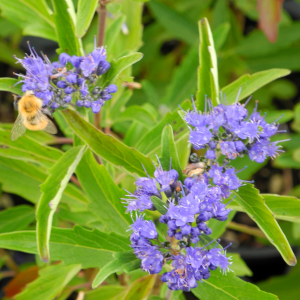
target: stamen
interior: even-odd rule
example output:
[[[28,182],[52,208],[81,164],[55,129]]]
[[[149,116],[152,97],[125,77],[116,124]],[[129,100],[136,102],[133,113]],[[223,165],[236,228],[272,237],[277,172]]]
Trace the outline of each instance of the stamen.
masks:
[[[235,102],[235,104],[237,104],[241,93],[242,87],[240,87],[240,88],[237,95]]]

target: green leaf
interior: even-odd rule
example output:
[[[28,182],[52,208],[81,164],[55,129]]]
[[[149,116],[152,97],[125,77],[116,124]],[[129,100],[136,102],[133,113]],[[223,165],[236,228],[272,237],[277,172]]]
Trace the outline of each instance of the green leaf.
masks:
[[[182,183],[184,179],[178,156],[178,154],[176,146],[174,141],[173,130],[171,125],[166,125],[162,133],[161,146],[162,144],[162,160],[161,162],[164,170],[169,170],[170,166],[170,160],[172,164],[172,169],[174,169],[178,172],[179,178],[179,179]]]
[[[136,256],[132,251],[128,251],[126,252],[122,252],[113,254],[117,258],[107,264],[102,268],[100,270],[96,276],[92,284],[93,289],[97,287],[109,276],[114,273],[119,272],[129,272],[140,268],[141,262],[142,261],[138,258]]]
[[[132,105],[132,106],[127,107],[124,112],[121,113],[117,118],[113,120],[114,123],[126,121],[136,121],[145,126],[145,127],[152,128],[155,124],[155,117],[144,108],[140,106],[136,105]]]
[[[149,299],[147,298],[150,294],[154,285],[156,279],[156,275],[149,275],[138,279],[133,282],[129,287],[123,299],[124,300]]]
[[[61,157],[62,153],[61,151],[55,148],[41,145],[41,144],[27,137],[21,136],[17,141],[11,141],[10,135],[10,131],[0,129],[0,141],[1,139],[0,146],[0,156],[9,158],[16,159],[37,163],[45,167],[50,167]]]
[[[240,258],[240,254],[227,252],[227,255],[231,257],[232,259],[232,264],[230,267],[237,277],[238,276],[251,276],[253,275],[252,272],[241,257]]]
[[[225,42],[229,32],[231,25],[230,27],[230,23],[226,22],[217,27],[213,32],[213,38],[215,46],[216,51],[220,50]]]
[[[116,18],[115,18],[107,29],[105,35],[105,39],[104,44],[106,45],[108,54],[113,53],[113,47],[117,40],[119,34],[120,34],[122,26],[125,23],[126,19],[125,15],[121,15]]]
[[[210,27],[207,19],[205,18],[198,22],[200,38],[199,53],[198,83],[197,100],[197,106],[199,110],[204,111],[205,105],[205,96],[211,98],[213,105],[217,105],[219,102],[219,86],[218,79],[217,58],[216,53],[214,47],[214,43]]]
[[[42,193],[41,199],[39,201],[36,214],[37,224],[37,239],[39,255],[44,262],[49,261],[49,242],[51,231],[53,216],[60,201],[64,190],[66,188],[67,184],[75,170],[86,149],[86,146],[79,146],[71,149],[64,154],[49,171],[50,174],[44,183],[40,186]]]
[[[102,224],[110,230],[119,234],[126,235],[126,231],[131,223],[131,220],[128,214],[125,214],[125,208],[119,199],[124,195],[117,186],[104,166],[97,163],[94,158],[92,152],[88,150],[83,157],[76,170],[76,174],[83,189],[90,201],[89,205],[90,211],[94,212]]]
[[[65,0],[52,0],[54,11],[53,18],[55,22],[56,28],[56,32],[59,45],[60,49],[59,50],[60,53],[65,52],[71,55],[75,55],[80,56],[81,54],[80,47],[80,43],[75,34],[75,28],[74,21],[72,17],[72,13],[70,10],[69,3]]]
[[[123,296],[126,291],[126,287],[125,286],[115,285],[102,285],[95,290],[87,291],[84,296],[84,300],[97,300],[101,299],[110,300],[121,300],[123,299],[122,294]]]
[[[60,294],[63,289],[70,281],[81,269],[81,265],[75,265],[65,266],[61,263],[56,265],[48,266],[40,270],[39,273],[39,277],[35,280],[26,285],[26,287],[18,294],[15,297],[16,300],[41,300],[39,299],[47,300],[51,300],[56,298]]]
[[[34,209],[32,206],[26,205],[20,205],[18,206],[12,207],[4,210],[0,212],[0,221],[1,219],[0,228],[0,233],[3,233],[16,231],[25,229],[25,228],[35,220],[35,214]]]
[[[154,156],[155,154],[160,155],[161,150],[161,138],[162,132],[164,128],[167,124],[171,124],[175,133],[176,133],[175,140],[177,141],[180,136],[182,139],[182,134],[183,134],[189,131],[185,123],[178,115],[178,108],[174,112],[170,113],[168,112],[160,122],[141,139],[138,143],[136,147],[140,151],[146,155],[152,154]],[[184,110],[190,108],[190,101],[185,101],[181,106]]]
[[[273,293],[277,295],[280,300],[298,300],[299,298],[299,286],[300,270],[300,266],[299,264],[292,268],[292,269],[290,273],[280,276],[272,277],[266,281],[261,282],[257,283],[257,286],[262,289],[270,293]]]
[[[165,215],[167,212],[167,204],[157,197],[155,196],[151,196],[151,200],[156,209],[162,214]]]
[[[91,0],[87,1],[83,0],[79,0],[78,2],[77,9],[77,19],[76,23],[75,34],[78,38],[82,38],[86,33],[88,29],[95,14],[96,8],[97,8],[98,0]]]
[[[300,223],[293,223],[292,226],[292,232],[294,239],[298,240],[299,238],[300,240]]]
[[[56,41],[56,36],[55,32],[54,27],[49,24],[49,21],[45,20],[44,16],[42,17],[38,13],[28,6],[23,3],[27,0],[16,0],[12,1],[8,0],[0,0],[1,12],[1,16],[8,20],[17,26],[22,29],[22,34],[25,36],[36,36],[51,40]],[[40,2],[37,6],[41,6]],[[33,0],[30,0],[31,4]]]
[[[50,239],[50,245],[51,261],[58,261],[62,260],[66,265],[75,264],[81,264],[83,268],[87,268],[102,267],[113,259],[113,254],[116,252],[122,252],[130,250],[128,238],[113,233],[109,234],[104,233],[96,229],[92,231],[88,230],[76,225],[71,229],[65,229],[53,227]],[[37,248],[36,235],[36,231],[16,231],[18,232],[0,234],[0,248],[25,252],[27,253],[38,254]]]
[[[16,194],[33,203],[37,203],[41,196],[41,192],[39,187],[41,183],[45,181],[48,175],[44,171],[43,169],[35,165],[22,161],[14,160],[0,157],[0,183],[2,183],[3,191],[10,193]],[[84,194],[82,193],[80,189],[70,183],[64,191],[62,197],[61,202],[67,204],[70,210],[75,212],[86,211],[86,207],[87,201]]]
[[[297,261],[291,248],[285,236],[277,222],[273,216],[271,211],[265,203],[263,197],[259,194],[258,190],[253,187],[253,185],[247,184],[247,185],[240,187],[238,192],[233,191],[232,194],[237,197],[233,200],[241,206],[244,210],[250,217],[259,227],[264,233],[271,243],[275,246],[282,256],[288,265],[295,265]]]
[[[166,104],[169,108],[174,109],[192,94],[195,93],[197,85],[197,70],[199,58],[198,50],[198,46],[193,46],[189,51],[184,59],[180,65],[174,73],[172,80],[170,84],[167,88],[166,94],[162,101],[162,102]]]
[[[251,75],[250,74],[246,74],[242,76],[238,79],[223,88],[222,90],[226,97],[229,104],[233,104],[236,99],[239,89],[242,88],[239,98],[239,101],[249,96],[254,92],[263,86],[277,79],[285,76],[291,73],[290,71],[285,69],[271,69],[264,71],[258,72]]]
[[[87,122],[78,114],[74,111],[66,110],[62,112],[67,121],[72,129],[83,141],[87,143],[92,150],[98,155],[102,157],[113,164],[117,166],[121,165],[126,169],[131,172],[135,172],[142,176],[146,175],[141,164],[143,164],[148,172],[150,173],[154,172],[154,167],[151,162],[151,160],[136,150],[128,147],[121,142],[112,137],[113,136],[106,135],[101,131],[97,130],[94,126]]]
[[[111,66],[108,72],[101,76],[96,83],[97,86],[101,86],[103,88],[114,82],[121,73],[124,70],[138,61],[142,59],[143,55],[142,53],[137,52],[132,54],[131,54],[120,58],[111,62]]]
[[[14,86],[18,81],[17,79],[11,78],[0,78],[0,90],[10,92],[18,95],[22,95],[23,93],[21,89],[22,84],[21,84]]]
[[[276,296],[265,292],[260,290],[259,288],[252,284],[244,281],[235,276],[233,273],[229,272],[225,275],[221,274],[218,270],[211,272],[211,276],[208,280],[204,280],[202,284],[198,284],[197,288],[191,290],[193,294],[197,297],[202,300],[248,300],[252,299],[269,300],[279,300]]]
[[[197,26],[187,18],[170,7],[156,0],[149,1],[149,5],[155,16],[160,24],[166,28],[173,36],[188,43],[192,45],[198,40]]]
[[[19,0],[19,1],[33,11],[42,18],[54,28],[55,26],[55,24],[53,22],[50,14],[52,13],[47,4],[45,0],[38,0],[40,1],[32,0]]]
[[[283,220],[300,223],[300,200],[297,198],[290,196],[271,194],[261,194],[265,201],[267,206],[268,206],[274,215],[275,218],[278,219]]]

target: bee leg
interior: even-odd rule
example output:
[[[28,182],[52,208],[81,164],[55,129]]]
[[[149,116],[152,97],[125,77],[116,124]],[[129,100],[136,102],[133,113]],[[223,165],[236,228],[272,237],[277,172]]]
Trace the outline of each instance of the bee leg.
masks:
[[[12,95],[14,99],[14,106],[15,110],[19,111],[18,110],[18,103],[20,96],[16,95],[17,94],[12,94]]]

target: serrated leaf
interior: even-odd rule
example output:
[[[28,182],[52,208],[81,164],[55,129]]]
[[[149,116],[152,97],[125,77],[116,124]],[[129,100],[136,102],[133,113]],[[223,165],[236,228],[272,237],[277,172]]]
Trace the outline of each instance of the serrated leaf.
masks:
[[[10,92],[18,95],[22,95],[23,93],[21,88],[22,84],[15,85],[18,81],[17,79],[11,78],[0,78],[0,90]]]
[[[183,173],[179,161],[177,149],[174,141],[173,130],[171,125],[166,125],[162,133],[161,141],[162,153],[162,160],[161,162],[164,170],[169,170],[170,166],[170,160],[171,162],[172,169],[174,169],[178,172],[179,178],[179,180],[183,182],[184,178],[183,177]]]
[[[135,63],[142,59],[143,55],[142,53],[136,52],[137,53],[130,54],[126,56],[124,56],[118,59],[111,62],[111,66],[107,73],[106,73],[100,77],[96,83],[97,86],[101,86],[103,88],[114,82],[121,73],[124,70]]]
[[[140,268],[141,262],[142,261],[138,258],[136,256],[132,251],[126,251],[128,252],[123,252],[117,253],[114,255],[115,259],[114,260],[110,262],[102,268],[100,270],[96,276],[92,284],[92,288],[96,288],[97,287],[109,276],[114,273],[119,272],[125,272],[123,271],[129,272]]]
[[[198,284],[197,288],[191,290],[192,293],[197,297],[202,300],[220,300],[218,299],[227,300],[254,300],[258,299],[263,300],[278,300],[277,296],[262,291],[256,286],[250,283],[244,281],[235,276],[233,273],[229,272],[224,276],[218,269],[211,272],[211,276],[208,280],[203,280],[203,284]]]
[[[264,233],[271,243],[275,246],[282,256],[285,261],[288,265],[295,265],[297,261],[295,256],[290,246],[288,241],[274,217],[271,211],[265,203],[263,197],[259,194],[258,190],[253,187],[253,185],[248,184],[239,188],[239,192],[232,191],[232,194],[236,196],[234,200],[240,206],[244,209],[244,210],[250,217],[259,227]]]
[[[14,299],[19,300],[41,300],[39,299],[47,300],[51,300],[56,298],[56,297],[70,281],[81,269],[81,265],[76,265],[64,266],[60,263],[55,265],[49,266],[40,270],[39,275],[37,279],[30,283],[23,289],[21,293],[17,294]]]
[[[121,165],[126,169],[131,172],[135,172],[143,177],[145,174],[142,165],[143,164],[148,172],[150,173],[154,172],[154,167],[151,160],[138,151],[125,145],[111,136],[105,134],[101,131],[97,130],[94,126],[87,122],[78,114],[74,111],[66,110],[62,112],[72,130],[85,142],[89,145],[90,148],[98,155],[102,157],[113,164],[117,166]]]
[[[46,180],[47,175],[41,167],[22,161],[14,160],[0,157],[0,183],[2,183],[3,191],[10,193],[16,194],[33,203],[37,203],[41,197],[40,184]],[[70,210],[75,212],[86,211],[87,202],[88,202],[81,190],[75,186],[69,183],[62,196],[61,202],[67,204]]]
[[[61,157],[62,153],[61,151],[55,148],[42,145],[39,143],[27,137],[21,136],[17,141],[11,141],[10,135],[10,131],[0,129],[0,147],[0,156],[14,159],[23,160],[28,162],[32,162],[37,163],[45,167],[50,167]]]
[[[131,220],[128,214],[125,214],[125,209],[120,200],[123,194],[114,182],[104,165],[99,165],[95,160],[91,151],[88,150],[83,157],[77,168],[76,173],[83,190],[91,202],[88,205],[91,211],[95,213],[99,221],[110,230],[119,234],[126,235],[126,231],[129,227]]]
[[[81,56],[80,48],[80,44],[75,34],[75,28],[74,21],[72,16],[72,12],[70,10],[69,3],[65,0],[52,0],[53,7],[54,11],[53,17],[55,24],[57,37],[60,49],[59,48],[60,53],[65,52],[70,55],[74,55]]]
[[[86,146],[79,146],[71,149],[64,154],[49,171],[50,174],[44,183],[40,186],[42,193],[42,195],[37,206],[36,216],[37,222],[37,235],[38,251],[41,258],[44,262],[48,261],[50,256],[49,249],[49,242],[51,231],[53,216],[60,201],[62,196],[62,194],[76,168],[86,149]]]
[[[263,86],[277,79],[289,75],[290,71],[286,69],[272,69],[264,71],[258,72],[251,75],[250,74],[246,74],[221,89],[226,96],[228,104],[233,104],[236,99],[239,89],[242,88],[239,98],[239,101],[249,96],[254,92]]]
[[[156,209],[162,214],[165,215],[167,212],[167,204],[157,197],[155,196],[151,196],[151,200]]]
[[[113,254],[116,252],[122,252],[130,250],[128,238],[118,235],[114,233],[108,234],[96,230],[90,231],[76,225],[72,229],[52,228],[49,246],[50,244],[51,261],[58,261],[62,260],[66,265],[75,264],[81,264],[83,268],[88,268],[101,267],[103,266],[113,259]],[[36,231],[16,231],[18,232],[0,234],[0,248],[25,252],[27,253],[38,254],[37,248],[36,235]]]
[[[34,209],[32,206],[26,205],[21,205],[9,208],[8,208],[0,212],[0,221],[1,219],[0,228],[0,233],[3,233],[16,231],[25,229],[25,228],[35,220],[35,214]]]
[[[198,81],[197,102],[197,106],[199,110],[204,111],[205,105],[205,96],[211,98],[213,105],[217,105],[219,102],[219,86],[218,79],[217,58],[216,53],[214,47],[214,43],[210,27],[207,19],[205,18],[198,22],[200,38],[199,53],[199,61],[198,76],[197,83]]]
[[[126,121],[134,121],[138,122],[144,126],[148,128],[152,128],[155,124],[155,117],[144,108],[140,106],[136,105],[132,105],[132,106],[127,107],[124,112],[121,113],[117,118],[113,120],[114,123]]]
[[[80,0],[78,1],[77,10],[77,19],[76,23],[75,34],[78,38],[82,38],[86,33],[88,29],[95,14],[96,9],[98,4],[98,0],[90,0],[88,1],[84,0]]]
[[[43,18],[33,10],[29,7],[25,5],[22,1],[18,0],[11,1],[9,0],[0,0],[1,12],[1,16],[5,18],[17,26],[22,29],[22,33],[25,37],[26,35],[31,36],[35,36],[56,41],[56,36],[54,28]]]

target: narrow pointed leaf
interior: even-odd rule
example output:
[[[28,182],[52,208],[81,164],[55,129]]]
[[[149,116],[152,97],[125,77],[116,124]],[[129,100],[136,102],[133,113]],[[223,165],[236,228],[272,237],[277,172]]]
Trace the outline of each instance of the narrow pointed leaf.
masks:
[[[80,48],[80,44],[75,34],[75,26],[71,11],[69,5],[71,4],[66,0],[52,0],[54,11],[53,19],[54,19],[57,37],[60,48],[59,52],[65,52],[71,55],[76,55],[81,56]]]
[[[34,209],[32,206],[26,205],[19,205],[17,206],[5,209],[0,212],[0,221],[1,219],[0,228],[0,233],[11,232],[24,229],[35,220],[35,214]]]
[[[76,174],[83,189],[90,201],[89,206],[90,210],[95,214],[100,222],[110,230],[119,234],[126,235],[126,232],[131,222],[130,216],[126,214],[124,206],[120,201],[123,195],[123,193],[114,182],[106,168],[102,165],[98,164],[93,156],[92,152],[88,150],[83,157],[76,170]]]
[[[32,162],[37,163],[45,167],[49,167],[53,165],[61,156],[63,152],[55,148],[42,145],[39,143],[25,136],[21,136],[15,141],[11,141],[10,134],[10,130],[0,130],[0,141],[1,146],[5,146],[0,148],[0,156],[4,157]]]
[[[227,252],[227,256],[230,257],[231,257],[232,261],[231,269],[235,274],[237,276],[252,276],[253,274],[252,272],[238,253],[233,253]]]
[[[214,46],[214,43],[210,27],[207,19],[205,18],[198,22],[200,38],[199,53],[199,58],[198,81],[197,102],[197,106],[199,110],[204,111],[205,105],[205,96],[211,98],[213,105],[217,105],[219,102],[219,88],[218,79],[217,58]]]
[[[17,79],[13,78],[0,78],[0,89],[1,91],[5,91],[10,92],[14,94],[21,95],[23,94],[21,87],[22,87],[22,84],[15,85],[18,81]]]
[[[110,261],[113,260],[113,254],[117,252],[122,252],[130,250],[128,238],[113,233],[109,234],[96,230],[91,231],[76,225],[73,229],[65,229],[53,227],[50,239],[50,245],[51,261],[63,261],[66,265],[75,264],[81,264],[83,268],[87,268],[102,267]],[[16,231],[18,232],[0,234],[0,248],[25,252],[27,253],[38,254],[37,248],[36,235],[36,231]]]
[[[161,214],[165,215],[167,212],[167,204],[157,197],[156,196],[152,196],[151,199],[152,202],[155,207]]]
[[[101,299],[110,300],[119,300],[123,299],[122,294],[123,296],[126,291],[126,287],[125,286],[115,285],[103,285],[94,290],[88,291],[87,291],[84,296],[84,300],[97,300]]]
[[[234,191],[231,193],[237,197],[234,200],[237,204],[243,208],[244,210],[250,217],[259,227],[264,233],[269,240],[277,249],[280,253],[287,264],[292,266],[296,264],[297,260],[290,246],[288,241],[274,217],[271,211],[266,204],[263,198],[253,186],[253,185],[248,184],[239,188],[239,192]]]
[[[161,162],[164,170],[169,170],[170,166],[170,160],[171,162],[172,169],[174,169],[178,172],[179,178],[179,179],[182,183],[184,179],[183,174],[178,156],[178,154],[174,139],[172,126],[170,125],[166,125],[162,133],[161,143],[162,147],[162,160]]]
[[[40,184],[44,182],[48,176],[42,168],[32,164],[19,160],[17,160],[0,157],[0,182],[3,187],[3,191],[10,193],[16,194],[33,203],[37,203],[41,197]],[[86,207],[88,201],[80,189],[76,186],[70,183],[69,182],[63,193],[61,201],[69,206],[70,211],[75,212],[86,211]]]
[[[278,219],[283,220],[300,223],[300,201],[298,198],[291,196],[280,195],[272,194],[261,194],[265,201],[267,206],[268,206],[274,215],[275,218]]]
[[[132,251],[126,251],[128,252],[124,252],[116,253],[114,255],[115,259],[114,260],[110,262],[102,268],[100,270],[96,276],[92,284],[92,288],[95,288],[99,286],[107,277],[116,272],[125,272],[123,271],[129,272],[140,268],[141,262],[142,261],[138,258],[136,256]]]
[[[84,120],[79,114],[74,111],[66,110],[62,112],[69,125],[72,129],[83,141],[87,143],[92,150],[98,155],[102,157],[113,164],[117,166],[122,166],[130,172],[135,172],[143,177],[145,174],[142,165],[143,164],[149,173],[154,173],[154,167],[151,160],[138,151],[132,148],[128,147],[113,137],[105,134],[101,131],[97,130],[94,126]]]
[[[75,34],[78,38],[82,38],[86,33],[88,29],[95,14],[96,8],[97,8],[98,0],[90,0],[88,1],[84,0],[80,0],[78,1],[77,12],[77,18],[76,23]]]
[[[249,96],[254,92],[260,88],[273,81],[279,78],[286,76],[290,74],[290,70],[284,69],[271,69],[264,71],[258,72],[251,75],[250,74],[246,74],[221,89],[226,96],[229,104],[233,103],[236,99],[239,89],[242,88],[241,93],[239,97],[239,101]]]
[[[57,162],[53,167],[49,170],[50,174],[45,182],[40,187],[43,194],[42,195],[37,207],[36,217],[37,219],[37,235],[38,251],[40,256],[43,261],[47,262],[50,256],[49,249],[49,242],[51,231],[53,216],[60,201],[63,192],[76,168],[86,149],[86,146],[78,146],[67,151]]]
[[[252,284],[244,281],[235,276],[233,273],[229,272],[224,276],[218,269],[211,272],[211,276],[208,280],[203,280],[203,284],[198,284],[197,288],[191,290],[192,293],[197,297],[202,300],[248,300],[252,299],[269,300],[278,300],[277,296],[265,292],[260,290],[259,288]]]
[[[47,300],[51,300],[56,298],[60,294],[63,289],[70,281],[81,269],[81,265],[75,265],[65,266],[61,263],[57,265],[48,266],[39,271],[39,277],[35,280],[27,285],[23,291],[15,296],[14,299],[19,300],[41,300],[39,299]]]

